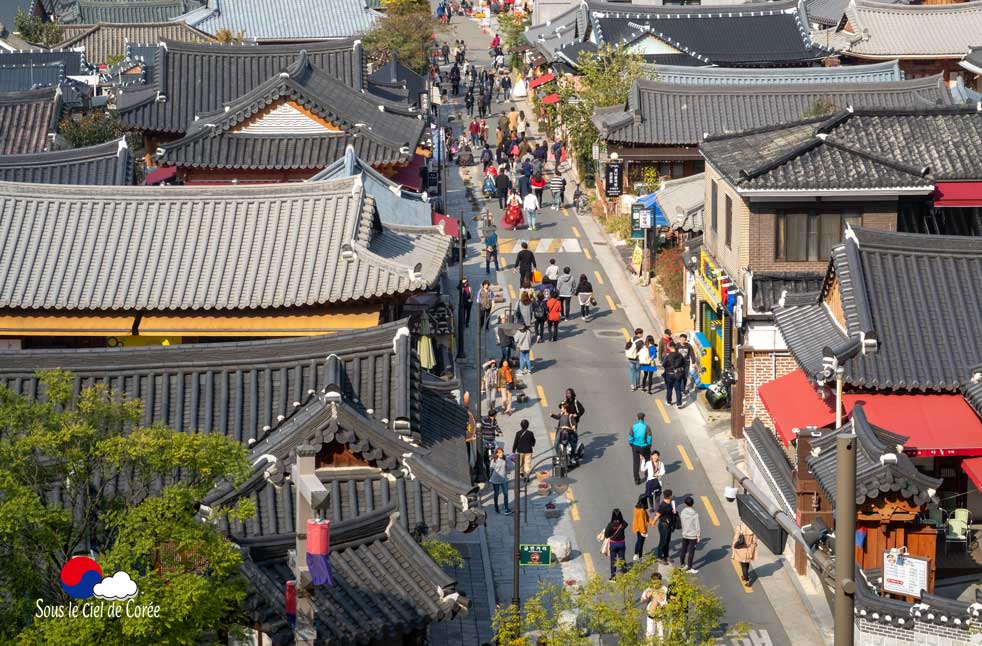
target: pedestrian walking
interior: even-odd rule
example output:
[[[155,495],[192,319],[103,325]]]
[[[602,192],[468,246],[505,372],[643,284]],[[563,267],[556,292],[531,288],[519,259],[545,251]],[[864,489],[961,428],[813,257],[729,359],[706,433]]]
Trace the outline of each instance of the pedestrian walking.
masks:
[[[529,421],[524,419],[520,423],[520,429],[514,439],[512,449],[513,453],[517,454],[519,459],[518,466],[521,476],[528,480],[530,477],[532,466],[532,460],[536,439],[534,434],[529,428]]]
[[[629,434],[628,443],[632,452],[632,471],[635,485],[640,485],[642,481],[640,474],[640,464],[650,456],[651,437],[652,438],[651,430],[645,421],[645,415],[642,411],[637,414],[637,420],[632,426]]]
[[[523,375],[531,374],[532,370],[530,357],[530,353],[532,340],[532,335],[528,322],[523,322],[515,335],[515,345],[519,355],[519,369]],[[531,311],[531,304],[528,310]]]
[[[694,500],[691,496],[687,496],[684,501],[684,506],[678,515],[681,529],[682,543],[679,558],[679,567],[685,568],[688,573],[695,574],[699,571],[693,567],[693,562],[696,548],[700,540],[701,530],[699,517],[694,507]]]
[[[556,287],[562,306],[562,312],[563,320],[568,320],[570,312],[570,305],[575,289],[575,280],[571,273],[571,268],[567,266],[562,269],[562,274],[558,277]]]
[[[497,438],[502,434],[496,418],[498,412],[492,406],[481,420],[481,445],[482,449],[481,462],[483,466],[485,475],[490,479],[490,466],[494,447],[496,446]]]
[[[590,307],[596,302],[593,293],[593,289],[592,285],[585,274],[581,274],[575,292],[580,308],[581,317],[584,321],[588,322],[592,320]]]
[[[506,324],[504,317],[499,319],[499,323],[496,329],[496,342],[499,348],[501,362],[507,361],[511,359],[514,342],[514,337],[508,333]]]
[[[443,63],[448,66],[449,64],[450,47],[448,43],[444,42],[441,48],[442,58],[443,56]]]
[[[645,479],[645,485],[644,495],[647,503],[647,507],[653,514],[660,503],[663,481],[666,471],[664,463],[660,459],[660,452],[657,450],[652,450],[650,459],[644,460],[641,466],[641,471],[644,475]]]
[[[757,538],[751,529],[741,522],[737,527],[735,531],[732,546],[733,548],[731,558],[740,565],[742,580],[745,585],[751,586],[750,573],[750,565],[756,557],[757,542]]]
[[[645,636],[649,638],[656,637],[660,641],[665,636],[662,622],[656,619],[659,609],[667,604],[668,590],[664,583],[660,572],[656,571],[652,573],[650,582],[643,592],[640,599],[645,604],[646,616]]]
[[[681,386],[681,392],[683,395],[687,393],[687,383],[689,374],[691,369],[691,365],[695,358],[695,353],[694,349],[688,341],[688,336],[685,334],[680,334],[679,340],[676,344],[676,349],[685,361],[684,370],[679,379]]]
[[[541,172],[542,171],[536,172],[533,167],[533,174],[530,181],[531,187],[536,196],[540,206],[544,206],[543,201],[543,195],[546,185],[546,181]]]
[[[511,190],[512,186],[511,180],[507,173],[499,169],[498,175],[496,176],[494,180],[498,198],[499,208],[503,210],[505,209],[509,191]]]
[[[497,388],[502,401],[502,406],[504,414],[509,415],[513,414],[512,405],[512,396],[511,391],[514,379],[509,359],[503,359],[498,372]]]
[[[629,366],[630,387],[632,391],[636,391],[640,385],[639,353],[644,345],[643,329],[636,328],[632,339],[626,342],[624,352],[625,358],[627,359]]]
[[[519,300],[516,312],[518,321],[521,325],[534,326],[534,319],[532,315],[532,304],[534,300],[534,294],[531,295],[523,290],[519,295]],[[518,338],[516,333],[516,344]]]
[[[549,187],[552,194],[554,204],[552,205],[556,208],[561,208],[565,202],[564,195],[567,183],[565,178],[561,174],[556,174],[549,180]]]
[[[531,282],[532,274],[537,267],[534,253],[528,249],[528,242],[524,241],[521,244],[521,250],[516,254],[515,269],[519,274],[519,284],[523,284],[527,281]]]
[[[545,334],[545,328],[548,317],[548,310],[544,294],[539,292],[532,304],[532,313],[535,323],[535,328],[536,342],[540,344]]]
[[[507,121],[508,123],[507,128],[508,132],[517,131],[519,119],[519,115],[514,105],[511,106],[507,115]]]
[[[673,342],[671,330],[666,328],[663,333],[662,337],[659,339],[658,346],[658,357],[665,357],[667,354],[667,346]]]
[[[486,331],[489,327],[490,317],[494,296],[490,288],[490,281],[484,280],[478,294],[479,322],[479,326],[482,326]]]
[[[493,229],[484,236],[485,254],[486,274],[490,274],[490,267],[493,261],[496,271],[500,271],[498,256],[498,246],[499,242],[497,232]]]
[[[671,489],[665,489],[663,493],[663,498],[657,509],[655,517],[656,525],[659,531],[659,543],[656,551],[656,555],[664,564],[668,564],[671,535],[675,528],[676,520],[675,504],[673,498],[673,493]]]
[[[501,79],[499,86],[499,100],[507,100],[510,96],[511,91],[512,87],[512,82],[510,76],[506,73]]]
[[[536,221],[537,211],[539,207],[539,201],[535,194],[530,192],[523,198],[523,206],[525,217],[529,224],[529,230],[536,230],[537,228]]]
[[[466,92],[464,97],[464,101],[468,116],[473,116],[474,107],[475,103],[475,98],[472,89],[468,88]],[[472,130],[472,140],[476,146],[477,140],[475,136],[477,133]]]
[[[559,167],[560,167],[562,151],[562,142],[559,138],[553,143],[551,148],[554,160],[554,172],[556,176],[561,177]]]
[[[648,532],[648,528],[651,524],[647,509],[647,503],[644,495],[639,497],[634,509],[632,524],[632,530],[636,535],[636,539],[633,558],[632,561],[638,561],[643,554],[643,548]]]
[[[459,310],[458,314],[461,323],[465,328],[469,326],[473,301],[473,296],[469,284],[468,279],[464,278],[459,285]]]
[[[685,361],[673,343],[667,346],[668,353],[663,360],[664,376],[667,404],[673,405],[673,393],[675,394],[676,404],[679,409],[683,408],[682,391],[682,376],[687,374],[687,367]]]
[[[484,364],[482,372],[482,380],[488,409],[494,409],[496,405],[496,399],[498,391],[498,373],[497,360],[491,359]]]
[[[472,117],[472,118],[468,127],[471,145],[476,147],[479,143],[480,124],[477,119]],[[468,91],[466,97],[470,97],[470,106],[468,109],[469,114],[472,114],[473,100],[473,96],[469,90]]]
[[[543,285],[546,285],[550,287],[551,291],[556,291],[556,287],[559,275],[559,267],[556,263],[555,259],[551,258],[543,276]]]
[[[609,541],[610,571],[610,579],[613,580],[616,573],[616,569],[620,568],[622,572],[626,571],[625,555],[626,553],[626,543],[625,536],[627,525],[620,510],[616,507],[612,512],[610,521],[603,531],[603,538]]]
[[[556,342],[558,338],[559,323],[561,319],[561,315],[562,305],[558,298],[555,294],[551,294],[546,303],[548,324],[551,341]]]
[[[496,448],[494,457],[490,465],[490,479],[493,489],[493,495],[495,512],[500,514],[499,501],[499,495],[503,494],[504,502],[504,515],[510,515],[512,514],[509,504],[508,491],[508,463],[504,456],[504,452],[502,448]]]
[[[653,387],[654,379],[657,369],[657,349],[653,337],[650,335],[646,337],[644,346],[639,352],[638,358],[639,368],[642,374],[641,386],[641,390],[649,394],[653,394]]]
[[[527,175],[523,172],[518,178],[517,183],[519,196],[524,200],[531,192],[531,180],[529,175]]]

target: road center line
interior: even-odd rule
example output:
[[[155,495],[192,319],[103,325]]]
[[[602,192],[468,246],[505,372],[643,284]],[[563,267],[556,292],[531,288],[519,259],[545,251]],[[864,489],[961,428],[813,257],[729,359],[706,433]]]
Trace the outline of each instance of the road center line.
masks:
[[[571,227],[573,233],[576,238],[580,238],[581,236],[580,232],[578,231],[577,227],[573,226],[574,227]]]
[[[605,283],[603,278],[599,271],[594,270],[595,277],[599,285],[604,285]]]
[[[584,246],[582,249],[583,253],[587,260],[592,260],[592,258],[590,253],[588,249]]]
[[[542,386],[537,384],[536,389],[540,403],[543,408],[548,408],[548,403]]]
[[[621,328],[621,331],[624,338],[626,342],[631,340],[631,336],[626,328]]]
[[[567,488],[565,496],[567,500],[570,504],[571,517],[573,521],[579,521],[580,517],[579,510],[573,494],[572,486]]]
[[[509,296],[511,300],[516,300],[516,293],[512,285],[510,284],[509,283],[508,288]]]
[[[614,311],[618,308],[617,307],[614,301],[610,295],[609,294],[605,296],[611,310]]]
[[[745,584],[742,579],[742,574],[740,566],[737,561],[731,559],[731,562],[738,579],[741,585],[746,593],[752,593],[752,588]]]
[[[561,210],[563,214],[565,217],[569,217],[569,212],[567,208],[566,207],[562,207]]]
[[[656,405],[665,424],[670,424],[671,420],[666,410],[664,405],[660,399],[656,399]]]
[[[706,508],[707,513],[711,521],[714,526],[719,527],[720,523],[713,506],[710,500],[706,495],[701,496],[702,501]]]
[[[687,469],[691,471],[695,469],[683,445],[679,444],[677,447],[679,451],[683,461]]]
[[[582,554],[584,561],[585,568],[587,577],[592,578],[596,573],[592,559],[592,555],[587,552],[583,552]]]

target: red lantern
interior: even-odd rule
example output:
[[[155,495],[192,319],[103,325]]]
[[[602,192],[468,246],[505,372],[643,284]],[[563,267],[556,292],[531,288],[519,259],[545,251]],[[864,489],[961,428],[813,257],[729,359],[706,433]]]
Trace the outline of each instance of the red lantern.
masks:
[[[297,604],[296,585],[294,581],[290,580],[286,582],[285,597],[286,612],[290,626],[295,626]]]

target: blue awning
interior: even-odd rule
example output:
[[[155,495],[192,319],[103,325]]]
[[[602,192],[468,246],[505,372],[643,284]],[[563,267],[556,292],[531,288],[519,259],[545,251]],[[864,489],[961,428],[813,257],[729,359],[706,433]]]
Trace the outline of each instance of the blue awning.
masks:
[[[650,193],[639,198],[636,202],[636,204],[640,204],[649,209],[653,209],[655,217],[655,226],[669,226],[669,222],[655,199],[656,193]]]

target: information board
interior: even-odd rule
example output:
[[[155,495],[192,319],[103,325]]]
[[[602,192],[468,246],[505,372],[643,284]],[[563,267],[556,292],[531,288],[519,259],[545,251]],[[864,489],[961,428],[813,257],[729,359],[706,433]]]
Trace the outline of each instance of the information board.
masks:
[[[622,194],[623,168],[623,162],[619,161],[611,161],[606,164],[605,171],[605,193],[606,197],[618,197]]]
[[[883,554],[883,591],[920,598],[922,590],[926,590],[928,586],[929,563],[928,559],[901,554],[895,554],[888,551]]]
[[[646,213],[650,223],[650,209],[639,203],[631,204],[631,239],[639,240],[643,239],[645,234],[644,229],[646,228],[644,224],[646,217]]]
[[[546,544],[520,544],[519,562],[521,566],[547,566],[551,565],[551,547]]]

